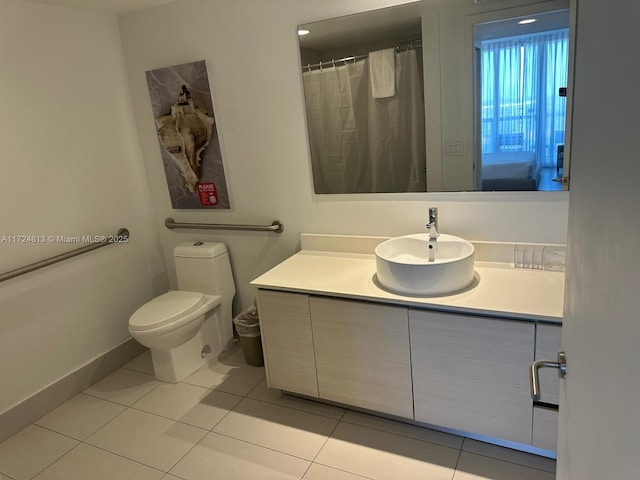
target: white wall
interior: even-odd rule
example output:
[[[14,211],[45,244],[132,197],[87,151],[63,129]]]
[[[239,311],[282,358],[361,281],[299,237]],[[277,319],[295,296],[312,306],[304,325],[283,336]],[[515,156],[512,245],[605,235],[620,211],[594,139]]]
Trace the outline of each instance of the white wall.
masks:
[[[172,247],[180,241],[196,239],[226,242],[229,246],[239,294],[236,299],[235,310],[248,304],[255,297],[249,281],[296,251],[300,232],[382,235],[396,235],[423,231],[428,206],[440,207],[440,224],[443,231],[479,240],[565,243],[568,195],[562,192],[541,194],[529,193],[389,194],[354,196],[316,196],[312,189],[296,28],[299,24],[404,2],[389,0],[325,0],[250,0],[220,1],[183,0],[121,17],[119,21],[136,115],[162,244],[168,262]],[[171,208],[144,74],[146,70],[194,61],[206,59],[232,206],[231,210],[175,211]],[[255,232],[169,231],[163,227],[164,218],[170,216],[184,222],[230,223],[269,223],[276,218],[284,222],[286,231],[282,235]]]
[[[112,233],[125,226],[133,235],[129,244],[109,246],[0,284],[0,413],[128,339],[127,318],[139,305],[167,288],[166,276],[154,226],[150,196],[134,119],[116,18],[15,0],[0,0],[0,90],[2,94],[2,114],[0,118],[0,143],[3,149],[0,164],[0,204],[3,208],[0,229],[0,273],[76,247],[58,242],[9,244],[8,235],[90,235]]]

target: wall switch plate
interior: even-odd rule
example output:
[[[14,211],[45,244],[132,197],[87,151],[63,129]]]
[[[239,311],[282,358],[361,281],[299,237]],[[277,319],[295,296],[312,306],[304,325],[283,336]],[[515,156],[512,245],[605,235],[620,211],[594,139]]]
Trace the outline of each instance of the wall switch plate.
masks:
[[[444,154],[447,155],[463,155],[463,149],[462,142],[453,142],[449,143],[445,143],[444,146]]]

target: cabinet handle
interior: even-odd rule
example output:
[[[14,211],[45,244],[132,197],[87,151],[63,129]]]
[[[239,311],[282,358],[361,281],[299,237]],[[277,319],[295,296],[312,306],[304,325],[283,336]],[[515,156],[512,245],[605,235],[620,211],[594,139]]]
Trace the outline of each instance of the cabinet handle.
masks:
[[[529,370],[530,388],[532,399],[535,401],[539,401],[541,396],[538,370],[541,368],[558,368],[558,374],[561,379],[566,377],[567,371],[566,356],[565,352],[558,352],[557,361],[547,360],[538,360],[532,363]]]

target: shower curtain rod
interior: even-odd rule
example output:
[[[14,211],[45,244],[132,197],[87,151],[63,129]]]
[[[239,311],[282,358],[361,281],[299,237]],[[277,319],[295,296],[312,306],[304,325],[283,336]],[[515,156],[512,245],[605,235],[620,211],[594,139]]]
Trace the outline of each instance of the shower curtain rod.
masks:
[[[350,56],[337,59],[328,60],[313,64],[308,64],[302,67],[303,70],[311,71],[311,69],[317,68],[321,69],[323,65],[330,66],[335,66],[335,63],[346,63],[363,59],[368,58],[368,54],[363,54],[365,55]],[[418,40],[410,41],[401,43],[395,47],[396,53],[400,52],[404,48],[408,50],[418,47],[422,47],[422,40],[420,39]]]

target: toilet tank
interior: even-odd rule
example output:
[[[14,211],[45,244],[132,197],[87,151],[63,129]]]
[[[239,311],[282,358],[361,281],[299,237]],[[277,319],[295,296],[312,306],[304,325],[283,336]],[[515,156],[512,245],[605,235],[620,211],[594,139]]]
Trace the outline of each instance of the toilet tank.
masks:
[[[222,295],[223,309],[226,316],[231,317],[231,305],[236,291],[227,248],[225,244],[217,242],[187,242],[177,245],[174,249],[174,260],[176,271],[178,290],[200,292],[212,295]]]

